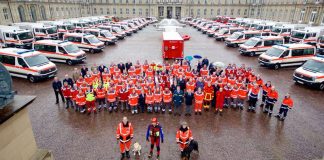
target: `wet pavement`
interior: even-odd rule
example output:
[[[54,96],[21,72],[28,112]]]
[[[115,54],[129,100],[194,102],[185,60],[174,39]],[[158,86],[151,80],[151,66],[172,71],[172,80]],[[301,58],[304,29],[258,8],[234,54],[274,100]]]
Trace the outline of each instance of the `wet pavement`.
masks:
[[[136,115],[116,113],[111,114],[104,112],[89,116],[77,113],[71,110],[66,110],[62,104],[55,106],[55,97],[51,85],[51,80],[32,84],[23,79],[13,78],[14,88],[20,94],[31,94],[39,96],[29,107],[29,112],[36,141],[39,147],[52,150],[56,159],[60,160],[77,159],[119,159],[120,154],[115,137],[115,128],[125,114],[134,125],[134,141],[138,141],[142,146],[143,153],[140,159],[146,159],[149,149],[149,143],[145,141],[146,130],[151,118],[157,116],[165,131],[165,142],[161,146],[161,160],[168,160],[180,159],[178,147],[175,141],[175,134],[181,121],[186,120],[193,132],[193,136],[199,143],[200,150],[199,154],[192,154],[192,159],[208,160],[215,159],[227,159],[231,160],[242,159],[256,160],[269,159],[322,159],[324,154],[324,92],[295,84],[292,80],[292,74],[295,68],[287,68],[276,71],[258,66],[257,57],[245,57],[240,55],[237,49],[227,48],[224,44],[206,36],[192,28],[186,27],[179,32],[192,36],[190,40],[185,42],[185,55],[201,54],[203,56],[208,56],[211,61],[221,61],[227,63],[245,64],[252,67],[265,80],[270,80],[276,87],[279,93],[279,101],[280,103],[285,93],[289,92],[294,100],[295,105],[293,110],[289,111],[287,119],[282,122],[273,117],[270,118],[262,113],[258,107],[255,114],[244,111],[226,109],[222,117],[216,116],[210,112],[203,112],[202,116],[175,117],[168,114],[164,115],[140,114]],[[87,65],[125,61],[148,60],[157,62],[162,61],[161,52],[162,33],[149,26],[142,31],[117,43],[117,45],[106,47],[103,53],[95,54],[88,54]],[[57,64],[59,71],[58,76],[63,78],[66,73],[72,73],[74,66],[68,66],[64,64]],[[278,102],[273,112],[278,113]]]

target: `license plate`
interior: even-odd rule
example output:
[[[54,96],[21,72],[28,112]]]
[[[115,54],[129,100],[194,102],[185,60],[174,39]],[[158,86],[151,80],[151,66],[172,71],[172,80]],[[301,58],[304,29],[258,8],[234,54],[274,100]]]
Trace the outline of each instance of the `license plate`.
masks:
[[[56,75],[52,74],[48,76],[50,77],[50,78],[55,76]]]
[[[297,81],[298,83],[303,84],[305,83],[301,81]]]
[[[264,63],[262,62],[259,63],[262,65],[264,65]]]

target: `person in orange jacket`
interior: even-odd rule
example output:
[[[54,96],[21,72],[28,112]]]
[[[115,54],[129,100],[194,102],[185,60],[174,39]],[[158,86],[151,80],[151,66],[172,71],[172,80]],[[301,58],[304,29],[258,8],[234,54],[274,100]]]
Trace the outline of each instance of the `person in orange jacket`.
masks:
[[[282,102],[278,115],[275,116],[278,118],[280,119],[278,120],[284,121],[287,116],[288,110],[292,109],[294,104],[294,103],[291,97],[290,98],[290,94],[287,93]]]
[[[170,114],[172,113],[172,104],[171,106],[172,99],[173,95],[172,97],[172,92],[170,91],[168,87],[166,88],[165,89],[163,93],[163,101],[164,105],[162,107],[162,113],[165,113],[166,109],[168,109]]]
[[[272,86],[270,91],[268,92],[267,97],[266,104],[263,112],[266,113],[268,113],[269,117],[271,117],[273,110],[274,105],[277,101],[278,97],[278,92],[276,91],[274,86]]]
[[[102,85],[102,83],[99,83],[98,87],[95,91],[96,99],[99,105],[98,109],[99,111],[99,113],[102,107],[106,108],[106,103],[105,99],[106,95],[106,92]]]
[[[219,112],[222,117],[223,106],[224,107],[225,98],[225,94],[226,94],[224,90],[222,89],[224,88],[219,88],[219,91],[216,92],[216,99],[215,114],[217,114]]]
[[[78,93],[76,97],[76,106],[77,110],[81,113],[84,113],[85,111],[86,99],[85,94],[81,89],[77,91],[79,92]]]
[[[210,107],[210,105],[214,95],[214,89],[212,85],[211,86],[211,82],[210,80],[207,84],[207,85],[204,86],[204,107],[205,111],[208,111]]]
[[[254,83],[253,87],[250,90],[248,95],[249,99],[249,107],[247,111],[250,112],[251,110],[254,114],[256,109],[256,104],[259,98],[259,95],[260,91],[259,93],[260,88],[258,84]]]
[[[152,113],[153,111],[154,98],[154,94],[152,93],[151,89],[148,89],[148,91],[145,98],[145,102],[147,106],[147,109],[148,113]]]
[[[73,106],[73,103],[71,97],[71,87],[72,86],[68,85],[68,82],[64,82],[62,89],[62,92],[66,102],[66,107],[64,108],[68,109],[70,105]]]
[[[265,105],[268,93],[271,89],[271,82],[270,81],[266,81],[268,82],[266,83],[262,86],[262,104],[261,102],[260,107],[263,107]]]
[[[74,86],[71,88],[71,95],[72,105],[73,103],[72,108],[74,108],[75,111],[77,111],[76,101],[76,97],[78,93],[78,88],[76,83],[72,85]]]
[[[231,100],[231,106],[234,108],[238,107],[238,93],[239,89],[235,83],[233,87],[233,88],[230,94]]]
[[[189,127],[188,128],[187,122],[182,122],[180,127],[176,134],[176,141],[179,145],[180,151],[181,151],[181,155],[185,148],[189,146],[190,141],[194,140],[193,139],[192,132]]]
[[[108,109],[109,113],[112,113],[113,109],[116,113],[117,111],[117,103],[116,105],[117,98],[117,94],[116,90],[113,87],[109,88],[109,89],[106,95],[108,104],[109,105]]]
[[[130,154],[129,153],[131,146],[131,140],[133,139],[133,135],[134,131],[132,124],[128,121],[127,117],[123,117],[123,119],[121,123],[119,123],[117,127],[116,132],[117,143],[119,143],[121,156],[121,160],[123,160],[125,157],[130,158]]]
[[[245,99],[247,98],[248,90],[246,86],[247,85],[243,85],[239,88],[238,95],[237,104],[240,109],[243,110],[244,106]]]
[[[159,112],[161,108],[162,97],[162,93],[160,89],[160,87],[156,87],[154,94],[154,102],[155,104],[154,109],[155,113],[159,113]]]
[[[132,114],[137,114],[138,112],[138,108],[137,110],[138,104],[138,95],[135,90],[132,90],[131,94],[129,96],[129,106],[130,104]]]
[[[195,101],[194,112],[195,110],[195,115],[199,114],[199,115],[203,114],[201,112],[204,99],[204,93],[203,93],[201,88],[199,87],[195,93],[194,97]]]

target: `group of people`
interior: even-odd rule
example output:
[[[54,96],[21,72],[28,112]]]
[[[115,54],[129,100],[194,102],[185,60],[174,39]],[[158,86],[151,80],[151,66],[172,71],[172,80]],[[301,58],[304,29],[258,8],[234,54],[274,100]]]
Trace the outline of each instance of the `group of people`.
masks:
[[[194,66],[191,66],[190,61],[184,60],[176,60],[171,64],[167,62],[160,64],[150,63],[146,60],[142,64],[138,61],[134,64],[131,62],[115,64],[113,63],[108,66],[95,64],[90,67],[83,66],[80,70],[76,68],[72,74],[72,76],[66,75],[62,82],[56,77],[54,78],[53,87],[56,97],[56,103],[60,103],[58,95],[61,95],[62,101],[66,103],[66,108],[72,107],[77,111],[90,114],[100,112],[103,108],[111,113],[120,110],[123,112],[127,110],[134,114],[141,112],[156,113],[163,113],[167,112],[181,116],[183,102],[185,105],[185,116],[191,116],[193,110],[196,115],[202,115],[203,110],[207,111],[212,110],[216,113],[222,115],[223,109],[231,107],[243,110],[245,106],[245,101],[248,100],[247,112],[256,112],[257,102],[261,99],[260,108],[271,117],[275,105],[278,100],[278,93],[274,85],[269,81],[265,82],[260,76],[255,74],[251,68],[244,65],[238,66],[235,64],[230,64],[222,68],[209,64],[209,59],[205,58]],[[293,101],[287,93],[281,104],[279,112],[277,116],[280,120],[284,120],[287,115],[288,110],[293,108]]]
[[[125,158],[130,158],[130,150],[132,142],[133,136],[134,138],[133,125],[128,121],[127,117],[123,117],[123,118],[122,122],[118,124],[116,131],[117,144],[118,143],[119,143],[121,155],[121,160]],[[156,117],[151,119],[151,124],[148,125],[146,136],[146,140],[151,143],[148,158],[152,158],[154,146],[155,146],[157,151],[156,156],[158,160],[160,156],[160,143],[164,143],[164,135],[162,127],[159,123]],[[176,142],[177,144],[178,142],[181,153],[181,157],[183,157],[186,155],[184,153],[186,148],[188,147],[193,140],[192,132],[188,126],[187,122],[182,122],[181,125],[176,134]]]

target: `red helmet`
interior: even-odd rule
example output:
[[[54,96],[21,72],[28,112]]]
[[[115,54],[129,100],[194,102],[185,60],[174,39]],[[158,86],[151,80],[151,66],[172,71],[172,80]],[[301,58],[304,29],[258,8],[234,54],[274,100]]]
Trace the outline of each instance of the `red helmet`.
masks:
[[[158,123],[157,118],[155,118],[155,117],[151,119],[152,124],[153,123],[157,123],[157,121]]]

